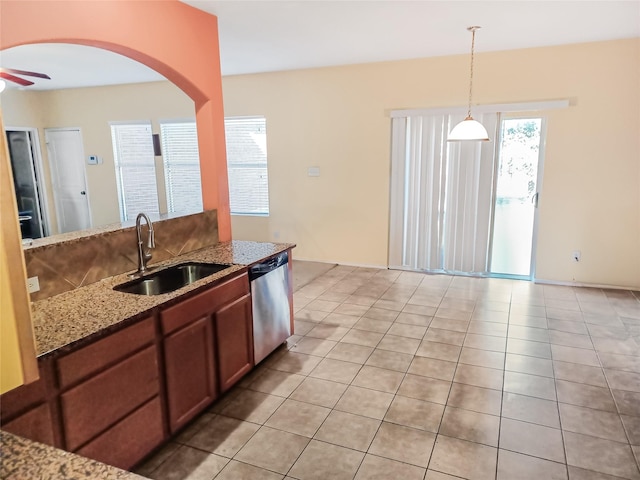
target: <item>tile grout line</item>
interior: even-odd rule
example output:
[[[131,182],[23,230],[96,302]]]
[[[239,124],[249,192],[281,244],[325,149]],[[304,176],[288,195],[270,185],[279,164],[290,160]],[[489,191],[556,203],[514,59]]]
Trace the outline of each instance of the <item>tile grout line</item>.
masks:
[[[565,460],[564,464],[567,478],[569,478],[569,462],[565,438],[565,432],[562,426],[562,417],[560,413],[560,402],[558,397],[557,388],[556,366],[555,366],[553,358],[553,350],[550,346],[551,359],[551,363],[553,375],[554,389],[556,400],[555,402],[558,414],[558,421],[562,443],[564,460]],[[547,319],[547,325],[548,323],[548,317]],[[546,313],[546,306],[545,311]],[[544,294],[544,288],[543,291]]]

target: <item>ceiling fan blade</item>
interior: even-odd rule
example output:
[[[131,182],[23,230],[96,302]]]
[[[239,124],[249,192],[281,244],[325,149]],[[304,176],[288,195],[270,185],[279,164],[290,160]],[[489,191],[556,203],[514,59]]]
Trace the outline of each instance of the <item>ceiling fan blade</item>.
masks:
[[[49,79],[51,78],[47,75],[42,73],[13,69],[9,68],[1,68],[0,70],[11,74],[22,75],[36,77],[45,79]]]
[[[3,71],[0,71],[0,78],[16,83],[22,86],[27,86],[32,85],[35,83],[34,82],[12,75]]]

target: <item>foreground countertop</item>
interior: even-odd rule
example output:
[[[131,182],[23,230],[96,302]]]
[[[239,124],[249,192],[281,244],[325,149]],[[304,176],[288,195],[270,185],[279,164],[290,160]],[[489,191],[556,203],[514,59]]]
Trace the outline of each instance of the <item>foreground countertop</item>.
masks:
[[[0,445],[2,445],[2,460],[0,464],[0,478],[20,480],[28,479],[53,480],[143,480],[144,477],[107,465],[46,445],[23,438],[0,430]]]
[[[167,303],[187,293],[201,288],[230,274],[246,270],[249,266],[271,256],[293,247],[293,244],[280,244],[244,241],[224,242],[156,264],[151,263],[150,266],[161,268],[178,263],[189,261],[209,263],[228,264],[228,268],[170,293],[152,296],[136,295],[113,290],[113,286],[126,282],[130,279],[127,274],[122,274],[36,302],[32,304],[32,319],[38,357],[63,352],[72,347],[77,347],[79,343],[89,341],[122,326],[122,322],[140,318],[155,308]]]

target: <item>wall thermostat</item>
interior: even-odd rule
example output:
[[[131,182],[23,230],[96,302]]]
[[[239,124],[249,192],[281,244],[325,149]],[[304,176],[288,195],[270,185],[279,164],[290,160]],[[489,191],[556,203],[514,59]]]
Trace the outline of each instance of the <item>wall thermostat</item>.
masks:
[[[102,158],[98,156],[94,155],[89,155],[88,158],[87,163],[90,165],[95,165],[102,164],[103,162]]]

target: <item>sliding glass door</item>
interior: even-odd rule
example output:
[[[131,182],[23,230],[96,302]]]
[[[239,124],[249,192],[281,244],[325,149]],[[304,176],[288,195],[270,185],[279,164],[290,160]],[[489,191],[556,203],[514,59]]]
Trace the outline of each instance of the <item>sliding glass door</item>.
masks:
[[[392,151],[389,254],[389,268],[458,274],[507,276],[527,279],[533,278],[535,222],[542,163],[544,121],[542,117],[531,116],[521,117],[496,113],[486,113],[475,116],[489,131],[493,142],[447,142],[446,137],[452,126],[462,119],[462,115],[439,113],[438,114],[397,116],[392,118]]]
[[[542,117],[510,117],[501,117],[498,141],[499,143],[491,253],[490,272],[496,274],[528,278],[533,278],[535,261],[534,237],[537,217],[537,207],[539,196],[542,165],[544,121]]]

